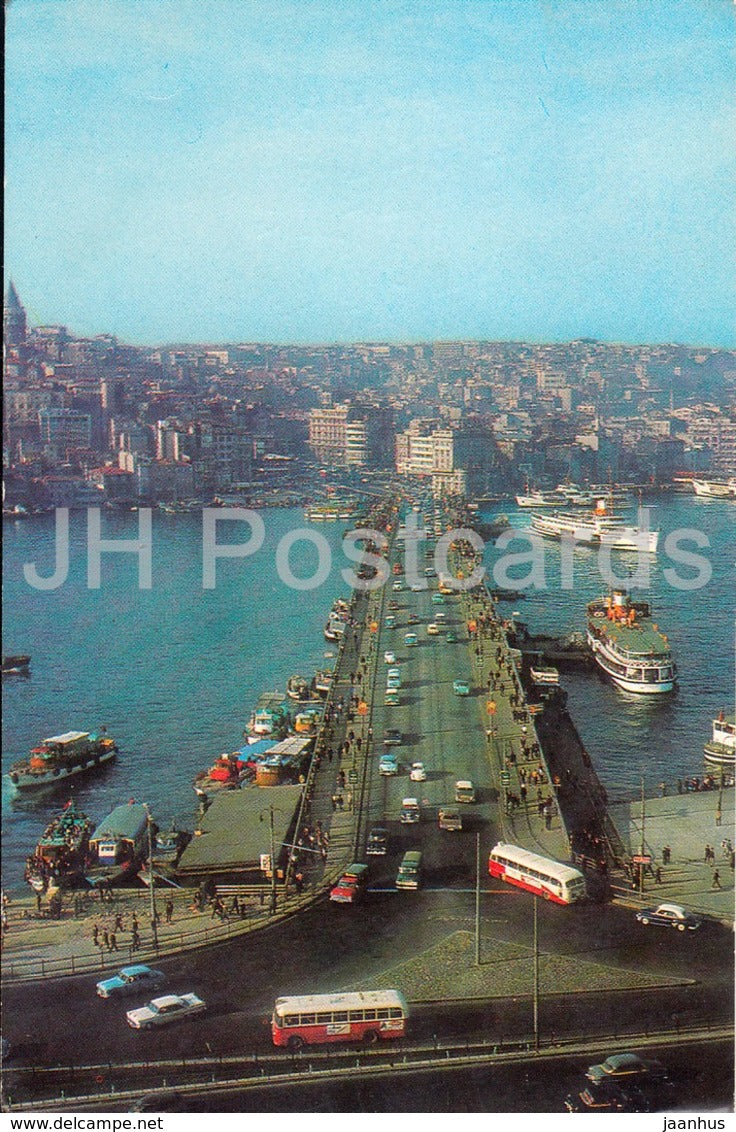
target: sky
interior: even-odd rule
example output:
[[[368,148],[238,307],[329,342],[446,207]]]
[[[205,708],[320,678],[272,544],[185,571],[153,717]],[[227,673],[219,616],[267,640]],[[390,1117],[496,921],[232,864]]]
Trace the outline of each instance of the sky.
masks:
[[[407,341],[468,338],[559,341],[588,336],[610,341],[735,345],[734,3],[730,0],[10,0],[6,10],[5,273],[13,279],[32,324],[62,323],[78,334],[111,333],[131,343]]]

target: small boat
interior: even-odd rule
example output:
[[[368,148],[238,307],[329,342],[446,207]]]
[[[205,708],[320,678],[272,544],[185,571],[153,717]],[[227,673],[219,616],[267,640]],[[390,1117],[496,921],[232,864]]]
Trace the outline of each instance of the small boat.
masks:
[[[115,759],[117,751],[114,741],[102,728],[100,732],[89,732],[73,731],[43,739],[39,745],[32,749],[28,757],[11,765],[9,772],[10,781],[19,792],[59,786],[70,778],[98,769]]]
[[[712,738],[704,747],[705,758],[708,763],[723,766],[733,767],[736,763],[736,716],[726,716],[722,711],[712,724]]]
[[[93,832],[89,839],[89,855],[85,875],[88,882],[92,887],[120,884],[133,879],[138,873],[149,849],[149,820],[147,808],[142,804],[131,802],[114,809]],[[151,828],[151,836],[155,836],[155,829]]]
[[[86,815],[76,808],[74,802],[70,801],[61,812],[50,821],[37,843],[33,855],[26,860],[25,880],[39,894],[62,887],[70,887],[84,878],[84,869],[88,851],[92,823]]]
[[[174,822],[168,829],[156,831],[153,841],[152,852],[150,861],[145,861],[138,875],[140,880],[146,885],[150,885],[150,876],[149,863],[152,868],[155,883],[160,880],[170,883],[175,874],[176,866],[184,849],[192,838],[192,834],[185,830],[180,830]]]
[[[535,684],[545,686],[559,686],[559,672],[557,668],[536,663],[530,667],[530,674],[531,678]]]
[[[265,738],[283,739],[289,732],[291,725],[291,718],[284,694],[279,692],[261,694],[244,730],[244,734],[250,741]]]
[[[200,772],[194,779],[193,787],[198,796],[206,798],[221,790],[239,788],[246,764],[239,752],[221,754],[207,771]]]
[[[616,588],[609,594],[587,605],[587,639],[597,664],[610,679],[623,690],[637,694],[659,694],[673,692],[676,680],[676,667],[667,638],[652,621],[649,603],[632,601],[626,590]]]
[[[2,658],[2,675],[28,675],[30,666],[31,658],[29,655],[10,655]]]
[[[565,503],[565,496],[562,495],[555,491],[548,492],[538,491],[533,491],[525,494],[514,496],[518,507],[526,509],[535,508],[559,507]]]
[[[295,674],[288,679],[286,687],[286,693],[289,698],[296,701],[301,701],[308,700],[311,694],[309,685],[306,679],[300,675]]]
[[[318,670],[313,679],[313,688],[316,693],[322,696],[328,696],[334,680],[334,672],[331,670]]]

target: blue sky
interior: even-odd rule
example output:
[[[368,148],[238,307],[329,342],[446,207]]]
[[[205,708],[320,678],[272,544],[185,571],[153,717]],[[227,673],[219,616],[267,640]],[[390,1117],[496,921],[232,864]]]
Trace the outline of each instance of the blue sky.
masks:
[[[78,333],[113,333],[130,342],[408,340],[454,338],[561,340],[583,336],[630,342],[670,341],[734,346],[734,6],[730,0],[166,0],[11,0],[6,13],[6,265],[33,322],[63,322]]]

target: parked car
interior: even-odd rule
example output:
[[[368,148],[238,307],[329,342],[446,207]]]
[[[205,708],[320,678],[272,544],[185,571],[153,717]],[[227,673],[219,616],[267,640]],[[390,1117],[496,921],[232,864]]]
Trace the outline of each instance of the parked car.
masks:
[[[105,999],[122,997],[150,990],[156,990],[162,987],[166,980],[166,976],[160,971],[141,964],[123,967],[117,974],[96,984],[96,992],[98,996]]]
[[[457,679],[453,681],[453,693],[458,696],[468,696],[470,693],[470,687],[468,681]]]
[[[636,919],[644,925],[662,926],[671,927],[682,932],[686,930],[695,931],[702,925],[702,920],[698,917],[688,913],[684,907],[675,904],[663,903],[655,909],[644,909],[636,912]]]
[[[398,691],[392,689],[386,691],[384,698],[384,706],[400,706],[400,700]]]
[[[421,782],[426,781],[427,776],[426,769],[423,762],[419,761],[412,762],[410,773],[410,780],[416,782]]]
[[[204,1012],[206,1008],[205,1002],[192,992],[181,995],[167,995],[151,1000],[148,1004],[127,1012],[126,1016],[129,1026],[136,1029],[146,1029],[176,1021],[180,1019]]]
[[[394,746],[401,745],[402,741],[402,735],[401,731],[395,728],[389,728],[384,731],[384,744],[387,746],[393,745]]]
[[[439,626],[434,622],[430,622],[427,626],[427,634],[433,636],[439,634]]]
[[[387,751],[382,754],[379,763],[379,774],[388,776],[397,775],[399,772],[399,766],[397,757],[393,752]]]
[[[403,591],[403,583],[400,581],[394,581],[392,587],[394,591],[399,592]]]
[[[422,592],[426,589],[426,585],[416,582],[411,584],[410,588],[412,593],[417,593]]]
[[[410,614],[407,619],[407,625],[417,625],[421,623],[421,619],[418,615],[414,614]]]
[[[438,592],[432,595],[431,602],[435,605],[440,606],[445,604],[445,599],[443,595]]]
[[[639,1055],[634,1053],[626,1052],[609,1056],[603,1063],[590,1066],[586,1072],[586,1078],[596,1084],[606,1080],[618,1082],[625,1081],[633,1081],[637,1083],[643,1080],[663,1081],[667,1079],[668,1075],[666,1068],[659,1061],[643,1059]]]
[[[446,635],[445,639],[447,643],[456,643],[457,638],[456,634],[452,631],[448,631]]]
[[[385,663],[392,665],[396,664],[397,660],[395,652],[389,650],[384,653],[384,659]]]
[[[389,841],[389,830],[383,827],[373,827],[369,832],[366,845],[366,854],[380,856],[386,855]]]

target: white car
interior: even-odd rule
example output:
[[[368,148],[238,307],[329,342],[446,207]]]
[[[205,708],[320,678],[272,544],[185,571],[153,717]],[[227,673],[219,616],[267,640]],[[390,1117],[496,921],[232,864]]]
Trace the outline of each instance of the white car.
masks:
[[[410,588],[412,593],[419,593],[424,591],[428,587],[420,583],[413,583]]]
[[[427,775],[424,763],[420,761],[412,762],[410,773],[410,781],[421,782],[426,781]]]
[[[129,1026],[136,1029],[146,1029],[176,1021],[185,1017],[204,1012],[206,1008],[206,1003],[195,994],[189,993],[181,995],[166,995],[152,1000],[146,1005],[127,1012],[126,1016]]]
[[[384,654],[384,660],[386,664],[393,665],[397,664],[397,658],[395,652],[391,651],[386,651]]]

